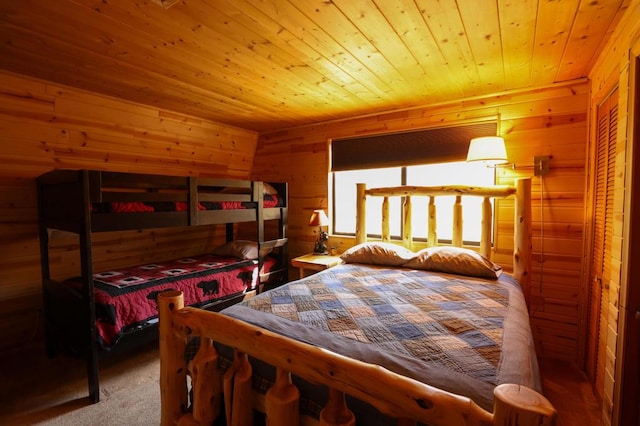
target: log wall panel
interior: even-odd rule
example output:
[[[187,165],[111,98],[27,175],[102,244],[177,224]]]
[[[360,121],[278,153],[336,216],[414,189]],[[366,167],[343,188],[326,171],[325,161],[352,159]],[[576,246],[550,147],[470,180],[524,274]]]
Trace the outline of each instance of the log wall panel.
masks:
[[[324,123],[261,134],[258,143],[253,171],[254,178],[286,180],[290,185],[289,236],[291,257],[312,251],[315,238],[314,229],[308,227],[307,223],[313,209],[329,209],[327,174],[329,168],[328,141],[332,138],[410,130],[463,123],[475,120],[499,119],[500,134],[505,137],[509,157],[515,164],[515,170],[499,168],[498,183],[511,184],[515,177],[533,175],[533,157],[537,155],[551,155],[551,173],[544,180],[544,208],[540,207],[540,182],[538,176],[533,179],[533,205],[534,261],[538,262],[533,272],[534,286],[542,276],[542,285],[535,293],[538,303],[531,307],[532,325],[539,355],[577,361],[583,311],[575,295],[582,292],[584,200],[589,85],[583,80],[565,85],[533,90],[513,92],[450,103]],[[498,238],[494,258],[507,269],[511,269],[513,201],[499,201],[496,222],[498,229],[510,231]],[[353,244],[353,240],[330,235],[329,244],[343,250]],[[541,229],[540,212],[544,214],[544,269],[540,268]]]
[[[40,263],[37,220],[36,176],[55,168],[88,168],[113,171],[236,178],[246,179],[250,177],[258,133],[223,125],[187,115],[123,101],[8,73],[0,73],[0,209],[0,351],[31,343],[31,339],[40,335],[39,309],[41,305]],[[97,270],[205,252],[224,239],[224,227],[212,227],[116,232],[94,235],[94,266]],[[63,278],[79,274],[79,243],[76,235],[55,231],[51,234],[51,266],[53,278]]]

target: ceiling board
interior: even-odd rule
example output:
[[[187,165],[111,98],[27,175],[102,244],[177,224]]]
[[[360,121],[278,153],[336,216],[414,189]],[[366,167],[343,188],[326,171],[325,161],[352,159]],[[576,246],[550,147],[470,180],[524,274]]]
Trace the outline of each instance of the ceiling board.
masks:
[[[61,0],[0,0],[0,68],[62,84],[256,131],[266,131],[355,116],[463,99],[515,89],[544,86],[586,77],[592,63],[630,0],[496,1],[456,0]]]

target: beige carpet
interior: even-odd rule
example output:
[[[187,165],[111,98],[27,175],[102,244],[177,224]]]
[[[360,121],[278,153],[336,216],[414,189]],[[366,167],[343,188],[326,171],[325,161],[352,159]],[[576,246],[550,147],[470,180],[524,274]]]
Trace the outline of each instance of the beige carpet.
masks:
[[[89,403],[84,361],[63,355],[50,360],[44,356],[44,350],[40,347],[30,351],[18,351],[11,354],[4,354],[0,357],[2,378],[0,385],[0,424],[13,425],[156,425],[160,424],[159,375],[159,361],[157,343],[152,342],[132,350],[100,360],[101,388],[101,401],[96,404]]]
[[[80,359],[62,356],[52,359],[45,358],[42,346],[6,354],[0,353],[0,425],[160,425],[159,376],[159,362],[157,342],[152,341],[101,361],[101,401],[96,404],[89,404],[84,362]],[[551,360],[540,360],[544,392],[559,411],[558,424],[564,426],[583,426],[600,424],[601,407],[584,375],[572,364]]]

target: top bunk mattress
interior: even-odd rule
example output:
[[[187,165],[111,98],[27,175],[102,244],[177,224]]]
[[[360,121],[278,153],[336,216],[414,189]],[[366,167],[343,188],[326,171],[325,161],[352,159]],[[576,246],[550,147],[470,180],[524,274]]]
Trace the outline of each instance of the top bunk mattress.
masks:
[[[133,213],[166,212],[183,212],[188,211],[190,205],[186,202],[149,202],[133,201],[129,202],[121,201],[115,201],[113,202],[99,202],[91,203],[90,208],[91,213],[99,214],[102,213]],[[201,201],[197,203],[198,211],[250,209],[255,208],[256,202],[232,201]],[[278,195],[265,194],[263,201],[263,208],[273,208],[287,206],[283,197]]]

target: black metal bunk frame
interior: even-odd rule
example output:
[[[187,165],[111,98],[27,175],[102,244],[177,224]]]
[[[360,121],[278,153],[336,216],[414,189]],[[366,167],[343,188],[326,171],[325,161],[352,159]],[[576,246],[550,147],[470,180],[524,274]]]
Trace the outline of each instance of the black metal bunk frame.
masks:
[[[63,285],[50,277],[49,252],[49,228],[75,233],[79,236],[81,275],[83,285],[81,321],[79,332],[87,371],[89,397],[93,403],[99,401],[98,347],[95,322],[96,318],[93,275],[92,234],[96,232],[225,224],[226,240],[231,241],[234,237],[234,223],[255,222],[259,255],[258,268],[262,266],[265,249],[277,249],[281,268],[271,273],[260,276],[257,291],[267,282],[273,283],[275,277],[285,283],[288,278],[287,224],[288,216],[288,190],[286,182],[272,184],[286,201],[284,206],[265,208],[263,204],[263,182],[242,180],[168,176],[85,170],[54,170],[37,178],[38,193],[39,229],[43,294],[43,311],[45,322],[46,349],[49,356],[54,356],[56,339],[51,309]],[[187,202],[187,211],[142,212],[138,213],[106,213],[92,214],[90,206],[94,203],[112,201],[173,202],[178,201]],[[197,210],[200,201],[237,201],[250,202],[254,208],[231,210]],[[267,220],[278,220],[278,239],[265,241],[265,224]],[[236,188],[238,193],[220,193],[220,188]],[[210,304],[209,309],[218,304],[229,303],[229,297]]]

